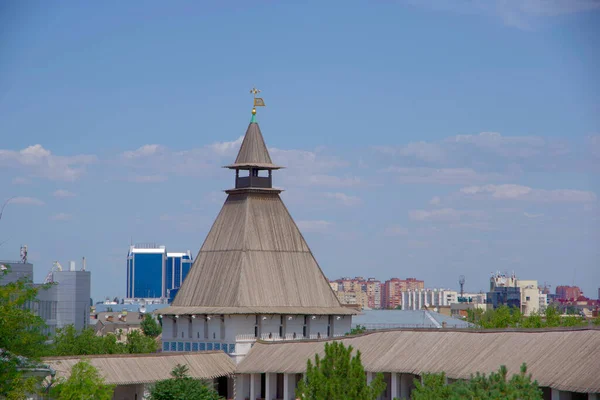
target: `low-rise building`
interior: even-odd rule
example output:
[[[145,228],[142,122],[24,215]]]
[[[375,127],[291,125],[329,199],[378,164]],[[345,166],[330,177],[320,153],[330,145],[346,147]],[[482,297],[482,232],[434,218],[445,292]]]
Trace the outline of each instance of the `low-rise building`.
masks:
[[[457,302],[458,293],[455,291],[447,289],[423,289],[421,290],[410,290],[401,292],[401,301],[400,306],[402,310],[416,310],[434,308],[442,306],[448,306],[453,303]]]

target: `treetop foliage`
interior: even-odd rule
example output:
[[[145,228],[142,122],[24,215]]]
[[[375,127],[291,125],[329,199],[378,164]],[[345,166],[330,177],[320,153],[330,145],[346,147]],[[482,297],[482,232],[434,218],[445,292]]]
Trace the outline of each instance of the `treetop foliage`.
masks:
[[[529,316],[524,316],[518,308],[505,306],[501,306],[495,309],[491,309],[484,311],[480,309],[472,310],[468,310],[467,320],[472,323],[481,328],[487,329],[500,328],[536,328],[559,327],[587,326],[588,322],[582,317],[571,315],[563,317],[555,307],[547,307],[544,313],[533,313]]]
[[[145,335],[154,338],[158,337],[162,331],[162,329],[158,322],[154,318],[151,314],[145,314],[143,321],[141,323],[141,328],[144,334]]]
[[[38,291],[45,287],[34,285],[28,278],[22,278],[14,282],[0,285],[0,348],[17,355],[35,358],[41,356],[45,347],[44,343],[49,338],[43,333],[46,326],[44,320],[31,311],[31,306],[36,303]],[[8,269],[1,272],[0,281],[11,270],[9,265]]]
[[[221,398],[208,382],[201,380],[192,378],[188,376],[188,366],[179,364],[171,371],[172,378],[160,381],[153,385],[150,390],[150,400],[221,400]]]
[[[106,385],[103,378],[99,374],[96,368],[90,364],[88,360],[82,360],[73,366],[71,370],[71,374],[68,379],[61,378],[50,388],[50,397],[63,400],[111,400],[113,396],[114,385]]]
[[[468,399],[491,400],[542,400],[542,393],[536,381],[532,381],[531,374],[527,375],[527,369],[524,363],[519,372],[508,379],[506,366],[501,366],[498,372],[493,372],[488,376],[478,373],[465,381],[459,380],[449,384],[445,384],[446,379],[444,374],[424,374],[422,382],[415,380],[415,388],[411,395],[412,400],[451,400]]]
[[[120,354],[131,353],[131,354],[156,352],[159,346],[154,338],[146,336],[138,330],[133,330],[128,333],[125,343],[119,342],[116,335],[110,334],[103,336],[97,336],[93,328],[88,328],[79,332],[71,325],[61,329],[58,329],[53,343],[48,349],[47,354],[53,356],[76,355],[113,354]]]
[[[296,392],[296,397],[308,400],[375,400],[385,390],[386,386],[382,373],[377,374],[369,385],[366,381],[365,371],[361,361],[361,355],[359,351],[352,355],[353,350],[352,346],[347,347],[341,342],[335,341],[331,343],[325,343],[325,354],[322,359],[316,354],[314,364],[308,359],[305,378],[299,382]]]

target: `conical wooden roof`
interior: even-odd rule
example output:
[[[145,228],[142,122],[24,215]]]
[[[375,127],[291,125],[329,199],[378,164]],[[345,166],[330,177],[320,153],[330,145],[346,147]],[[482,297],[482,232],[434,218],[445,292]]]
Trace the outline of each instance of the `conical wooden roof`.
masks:
[[[248,127],[238,154],[234,163],[225,167],[234,169],[236,168],[241,169],[253,167],[265,169],[278,169],[282,167],[273,164],[259,126],[257,122],[251,122]]]
[[[316,314],[325,315],[356,314],[355,310],[342,306],[331,288],[298,228],[279,196],[280,190],[269,188],[250,188],[229,189],[227,199],[198,254],[192,267],[171,306],[160,311],[164,314]],[[272,164],[258,125],[251,123],[235,163]]]

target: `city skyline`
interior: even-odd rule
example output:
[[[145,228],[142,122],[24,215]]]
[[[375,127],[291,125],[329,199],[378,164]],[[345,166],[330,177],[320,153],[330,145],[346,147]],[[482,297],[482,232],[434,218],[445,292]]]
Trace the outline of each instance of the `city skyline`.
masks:
[[[473,9],[448,1],[444,7],[420,6],[408,2],[367,7],[354,4],[343,7],[313,4],[316,14],[298,22],[295,5],[227,5],[167,7],[149,1],[143,9],[123,3],[119,13],[102,5],[10,6],[0,17],[10,39],[2,46],[10,61],[0,65],[4,89],[0,104],[0,156],[0,202],[15,197],[5,208],[0,223],[0,259],[17,259],[19,246],[27,243],[36,276],[45,276],[54,260],[87,259],[94,299],[124,295],[125,269],[124,251],[130,241],[158,241],[170,248],[191,249],[194,258],[233,182],[222,166],[233,161],[250,115],[251,97],[247,92],[255,84],[268,105],[257,116],[274,162],[287,167],[274,177],[274,186],[285,189],[282,197],[327,276],[416,276],[434,287],[458,288],[458,275],[467,276],[466,291],[486,290],[491,271],[514,271],[521,277],[556,285],[577,285],[591,298],[600,286],[599,250],[600,136],[598,80],[593,71],[600,69],[599,56],[589,49],[598,48],[599,10],[579,0],[563,7],[547,1],[544,9]],[[360,24],[364,12],[378,23]],[[252,29],[255,37],[237,36]],[[177,23],[163,17],[167,11]]]

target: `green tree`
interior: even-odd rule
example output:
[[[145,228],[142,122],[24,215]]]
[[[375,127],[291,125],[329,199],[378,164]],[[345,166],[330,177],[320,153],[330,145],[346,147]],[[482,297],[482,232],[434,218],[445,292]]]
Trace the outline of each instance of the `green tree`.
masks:
[[[24,376],[23,368],[34,367],[35,362],[29,364],[28,359],[13,354],[4,350],[0,349],[0,399],[17,400],[24,400],[30,397],[30,394],[38,392],[40,379]]]
[[[480,309],[472,310],[468,310],[467,320],[480,328],[486,329],[495,328],[495,329],[512,327],[533,328],[585,326],[589,323],[583,317],[576,315],[569,315],[562,317],[558,309],[552,306],[547,307],[544,313],[535,312],[528,316],[522,315],[518,308],[503,306],[493,309],[489,309],[484,312]]]
[[[144,334],[145,335],[154,338],[158,337],[162,331],[161,327],[158,323],[153,317],[153,316],[149,314],[145,314],[143,321],[141,323],[141,328]]]
[[[154,338],[146,336],[138,330],[133,330],[127,335],[126,342],[122,343],[117,341],[117,336],[113,334],[108,334],[104,336],[98,336],[92,328],[88,328],[78,332],[73,325],[69,325],[61,329],[58,329],[53,344],[48,351],[48,355],[56,356],[77,355],[112,354],[135,353],[152,353],[157,351],[159,346]]]
[[[415,380],[415,388],[410,396],[412,400],[449,400],[468,399],[491,400],[535,400],[542,399],[542,393],[536,381],[532,381],[531,375],[527,375],[526,364],[522,364],[520,373],[512,376],[509,381],[507,377],[507,370],[505,366],[501,366],[498,372],[493,372],[488,376],[481,374],[472,375],[470,379],[465,381],[460,380],[450,384],[445,384],[445,374],[424,374],[422,382]]]
[[[28,357],[38,357],[43,354],[45,347],[45,341],[49,338],[44,333],[46,326],[44,320],[33,312],[32,308],[36,302],[38,291],[45,287],[35,286],[28,278],[23,278],[16,281],[0,286],[0,348],[17,355]],[[0,281],[10,270],[10,266],[0,274]]]
[[[21,368],[25,363],[36,360],[44,354],[47,337],[44,333],[46,326],[43,319],[33,313],[32,308],[35,304],[38,291],[45,287],[35,286],[30,280],[25,278],[6,284],[1,284],[4,277],[10,270],[10,266],[0,272],[0,398],[15,399],[24,399],[27,392],[32,392],[36,383],[34,379],[24,377]]]
[[[316,354],[314,364],[308,359],[305,378],[299,382],[296,392],[297,397],[307,400],[374,400],[385,390],[386,386],[381,373],[377,374],[371,383],[367,384],[364,368],[361,361],[361,356],[359,351],[353,356],[353,346],[345,347],[342,342],[335,341],[331,343],[325,343],[325,354],[322,359]]]
[[[365,326],[359,324],[352,328],[351,328],[350,332],[349,332],[345,335],[355,335],[365,333],[367,329],[366,328]]]
[[[547,327],[556,327],[560,326],[561,322],[561,317],[559,312],[557,308],[550,306],[546,308],[545,313],[545,323]]]
[[[109,400],[113,398],[114,386],[105,384],[103,379],[99,374],[96,368],[90,364],[87,360],[82,360],[73,366],[71,370],[71,374],[68,379],[61,378],[54,384],[50,390],[50,396],[62,400]]]
[[[132,330],[127,336],[127,340],[126,345],[128,353],[152,353],[157,351],[159,346],[157,342],[154,337],[147,336],[138,330]]]
[[[220,400],[218,393],[212,388],[210,384],[202,380],[192,378],[188,376],[188,366],[178,364],[171,372],[172,378],[156,382],[150,389],[150,400]]]
[[[93,328],[88,328],[78,332],[73,325],[69,325],[63,328],[58,329],[54,339],[54,343],[49,350],[49,353],[54,356],[79,355],[110,354],[119,354],[128,352],[125,344],[117,342],[116,336],[111,334],[104,336],[97,336]]]

